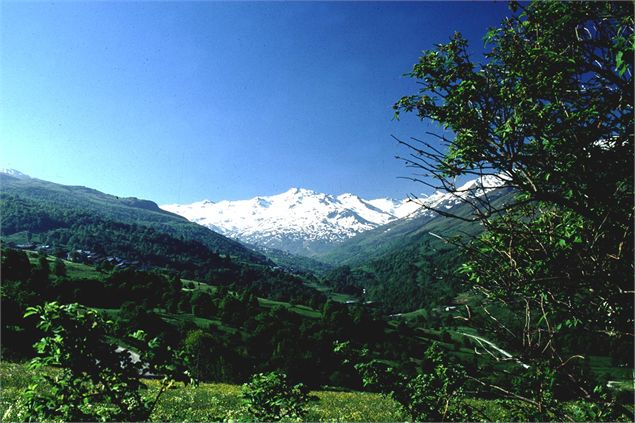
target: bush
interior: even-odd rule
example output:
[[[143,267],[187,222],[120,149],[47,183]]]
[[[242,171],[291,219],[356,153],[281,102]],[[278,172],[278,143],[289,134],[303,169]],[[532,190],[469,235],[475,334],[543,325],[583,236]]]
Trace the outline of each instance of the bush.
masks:
[[[261,373],[253,376],[251,382],[242,386],[242,397],[248,408],[248,412],[258,421],[277,421],[283,419],[296,419],[300,420],[306,415],[309,398],[307,388],[302,384],[290,385],[285,374],[278,372],[273,372],[265,374]]]
[[[423,358],[424,370],[414,377],[401,372],[380,360],[370,359],[368,350],[356,351],[347,343],[336,343],[335,352],[345,357],[345,363],[354,363],[354,367],[360,374],[364,386],[382,393],[390,397],[401,405],[414,421],[468,421],[472,420],[470,412],[464,403],[465,395],[463,387],[466,375],[461,365],[449,362],[437,343],[433,343],[426,351]]]
[[[166,361],[159,360],[157,339],[147,341],[145,333],[139,331],[131,335],[143,348],[139,361],[135,362],[128,352],[110,343],[112,323],[104,321],[97,311],[76,304],[63,305],[54,302],[36,307],[29,307],[25,316],[35,315],[39,316],[38,328],[44,332],[44,337],[34,345],[39,356],[30,362],[30,367],[39,372],[34,382],[27,387],[16,407],[17,412],[16,421],[147,421],[159,397],[171,384],[176,377],[187,382],[178,365],[178,356],[172,352]],[[140,379],[143,372],[151,372],[156,375],[164,375],[159,391],[154,398],[144,398],[140,390],[145,387]],[[61,367],[52,375],[42,374],[42,370],[50,366]]]

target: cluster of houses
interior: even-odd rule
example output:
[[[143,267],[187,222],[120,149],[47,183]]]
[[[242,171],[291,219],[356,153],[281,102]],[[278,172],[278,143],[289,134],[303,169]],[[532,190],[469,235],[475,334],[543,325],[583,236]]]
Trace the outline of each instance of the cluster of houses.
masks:
[[[32,243],[20,244],[16,244],[12,242],[10,242],[6,244],[12,248],[23,250],[48,252],[48,251],[51,247],[48,245],[42,245],[38,246],[37,244],[30,242]]]
[[[109,256],[88,250],[77,249],[67,253],[66,259],[69,261],[93,265],[104,263],[108,263],[113,268],[124,268],[139,265],[139,261],[131,261],[115,256]]]
[[[92,265],[97,265],[106,263],[113,268],[126,268],[132,266],[139,267],[140,265],[139,261],[132,261],[116,256],[109,256],[88,250],[77,249],[67,253],[65,258],[69,261]],[[53,247],[47,244],[38,245],[38,244],[32,242],[24,244],[17,244],[9,242],[7,245],[12,248],[29,251],[43,252],[52,255],[57,255],[59,252],[59,247]]]

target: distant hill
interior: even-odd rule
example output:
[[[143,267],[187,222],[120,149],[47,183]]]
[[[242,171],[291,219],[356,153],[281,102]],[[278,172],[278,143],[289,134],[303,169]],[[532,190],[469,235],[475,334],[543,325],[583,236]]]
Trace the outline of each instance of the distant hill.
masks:
[[[437,236],[448,237],[463,234],[475,234],[481,232],[480,224],[442,216],[430,211],[423,209],[410,215],[359,234],[336,245],[326,253],[317,255],[316,259],[335,265],[351,265],[362,264],[389,254],[395,250],[402,250],[411,246],[415,246],[426,240],[436,243],[442,243]],[[451,204],[442,203],[445,210],[456,215],[464,217],[469,216],[471,209],[469,205],[459,202]],[[489,194],[490,199],[499,203],[511,200],[510,190],[498,190]]]
[[[251,244],[245,244],[250,248],[257,252],[261,253],[274,262],[278,266],[290,272],[298,274],[312,274],[316,276],[322,276],[335,267],[336,266],[305,256],[295,255],[286,251],[273,248],[263,247]]]
[[[468,237],[477,235],[483,230],[479,224],[441,216],[429,211],[422,211],[357,235],[339,244],[326,253],[315,257],[319,260],[340,267],[326,276],[330,283],[342,289],[348,284],[366,289],[366,300],[381,302],[386,310],[397,312],[409,311],[422,307],[451,302],[456,294],[462,290],[456,270],[462,260],[456,247],[442,240],[455,236]],[[487,194],[495,204],[502,204],[512,199],[513,193],[507,189],[498,189]],[[466,218],[471,212],[470,205],[457,202],[452,205],[446,203],[446,211]]]
[[[73,239],[74,245],[78,245],[78,239],[83,237],[94,245],[97,241],[109,243],[122,239],[136,239],[130,232],[143,232],[157,234],[175,244],[196,243],[203,245],[210,252],[230,256],[234,259],[254,263],[267,263],[267,259],[262,255],[251,250],[237,242],[160,208],[152,201],[135,198],[122,198],[82,186],[67,186],[29,177],[16,171],[3,171],[0,175],[1,234],[5,237],[26,231],[32,234],[37,234],[42,239],[55,239],[68,242]],[[95,229],[100,225],[113,226],[101,234]],[[93,232],[89,237],[87,228],[92,228]]]

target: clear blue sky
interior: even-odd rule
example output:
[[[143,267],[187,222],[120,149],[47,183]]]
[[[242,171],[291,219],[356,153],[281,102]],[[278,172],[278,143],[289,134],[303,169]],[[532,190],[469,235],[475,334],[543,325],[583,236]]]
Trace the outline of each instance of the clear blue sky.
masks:
[[[488,27],[497,26],[508,11],[506,2],[310,3],[178,2],[0,2],[0,166],[14,168],[36,177],[61,183],[88,186],[119,196],[135,196],[165,203],[244,198],[281,192],[291,187],[303,187],[334,194],[352,192],[367,198],[386,196],[401,198],[412,192],[425,192],[424,187],[396,178],[411,174],[394,156],[403,152],[390,137],[422,136],[427,127],[412,117],[392,122],[392,102],[417,90],[415,82],[403,77],[423,51],[459,30],[469,39],[475,56],[481,53],[483,36]]]

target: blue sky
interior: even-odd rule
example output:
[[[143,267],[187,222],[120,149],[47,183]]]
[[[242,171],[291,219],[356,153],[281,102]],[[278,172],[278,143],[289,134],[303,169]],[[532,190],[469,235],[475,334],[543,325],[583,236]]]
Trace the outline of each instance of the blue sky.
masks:
[[[386,196],[401,198],[412,192],[426,192],[425,187],[397,178],[411,173],[393,156],[404,153],[391,137],[423,136],[428,127],[413,116],[393,122],[391,106],[400,96],[416,92],[417,84],[401,75],[410,70],[422,51],[447,40],[454,31],[460,31],[469,39],[476,58],[481,53],[483,33],[509,13],[505,2],[409,2],[405,3],[221,2],[38,2],[4,1],[0,3],[0,166],[14,168],[36,177],[65,184],[83,185],[121,196],[136,196],[164,203],[246,198],[277,193],[296,186],[334,194],[352,192],[367,198]]]

